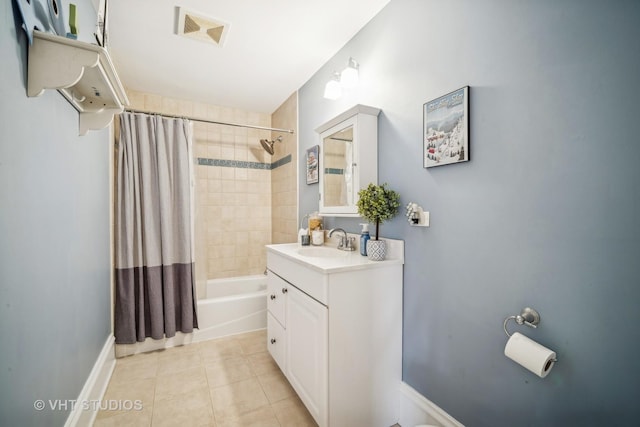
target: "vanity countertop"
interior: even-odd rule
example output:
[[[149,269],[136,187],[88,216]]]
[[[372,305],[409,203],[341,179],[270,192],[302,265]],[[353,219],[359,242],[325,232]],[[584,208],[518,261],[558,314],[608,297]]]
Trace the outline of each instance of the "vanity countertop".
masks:
[[[335,247],[327,245],[319,246],[302,246],[298,243],[291,243],[266,245],[267,251],[281,256],[325,274],[364,269],[385,267],[391,265],[402,265],[404,262],[404,244],[403,240],[383,239],[387,241],[387,258],[383,261],[371,261],[365,256],[360,255],[359,250],[353,251],[345,251],[339,250]]]

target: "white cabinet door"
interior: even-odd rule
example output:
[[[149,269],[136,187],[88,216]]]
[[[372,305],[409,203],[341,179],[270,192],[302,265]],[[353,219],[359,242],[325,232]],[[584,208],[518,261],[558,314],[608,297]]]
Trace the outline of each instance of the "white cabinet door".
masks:
[[[269,352],[280,368],[284,372],[286,372],[286,333],[284,328],[273,316],[270,312],[267,315],[267,347]]]
[[[321,304],[293,286],[289,286],[286,308],[287,323],[286,332],[287,340],[286,375],[292,385],[305,405],[320,427],[327,427],[328,413],[328,312],[327,307]]]
[[[287,282],[275,274],[271,271],[268,271],[267,280],[267,309],[284,328],[286,328],[286,311],[285,313],[286,298],[289,285]]]

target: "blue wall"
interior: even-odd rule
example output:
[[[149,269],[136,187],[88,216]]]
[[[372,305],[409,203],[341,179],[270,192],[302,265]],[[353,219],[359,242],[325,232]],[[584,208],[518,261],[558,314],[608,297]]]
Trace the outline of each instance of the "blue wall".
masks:
[[[12,1],[3,1],[0,7],[0,100],[0,426],[62,426],[70,411],[46,409],[40,412],[34,410],[34,400],[60,400],[77,398],[110,332],[109,183],[109,131],[89,132],[86,136],[78,137],[78,113],[58,92],[49,90],[37,98],[27,98],[26,93],[27,41],[14,13]],[[80,32],[90,41],[95,15],[91,1],[74,1],[80,9]]]
[[[402,214],[380,228],[383,236],[405,239],[403,380],[467,426],[557,426],[636,425],[640,412],[637,400],[640,390],[639,340],[640,254],[640,147],[638,136],[640,85],[640,1],[498,1],[394,0],[301,88],[299,94],[300,160],[307,148],[320,142],[312,129],[358,102],[379,107],[379,181],[400,192],[402,205],[413,200],[431,212],[431,228],[410,228]],[[428,169],[422,169],[422,104],[465,85],[470,85],[471,162]],[[516,314],[527,305],[536,308],[543,317],[539,328],[510,327],[557,351],[559,361],[547,379],[538,378],[502,355],[507,338],[501,327],[505,316]],[[336,102],[322,99],[322,90],[332,71],[344,68],[350,55],[360,62],[361,85]],[[300,215],[317,210],[317,185],[308,186],[300,177]],[[358,220],[331,219],[328,224],[358,232]]]

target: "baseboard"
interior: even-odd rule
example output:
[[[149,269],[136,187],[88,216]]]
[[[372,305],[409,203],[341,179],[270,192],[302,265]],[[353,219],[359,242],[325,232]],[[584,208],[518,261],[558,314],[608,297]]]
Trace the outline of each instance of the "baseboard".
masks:
[[[411,427],[422,424],[427,424],[436,425],[442,427],[465,427],[442,409],[404,382],[400,383],[400,417],[399,424],[404,427]]]
[[[93,425],[98,411],[93,410],[83,410],[83,402],[100,401],[103,397],[112,374],[115,367],[114,336],[109,335],[95,363],[85,384],[78,397],[74,406],[65,423],[65,427],[86,426]]]

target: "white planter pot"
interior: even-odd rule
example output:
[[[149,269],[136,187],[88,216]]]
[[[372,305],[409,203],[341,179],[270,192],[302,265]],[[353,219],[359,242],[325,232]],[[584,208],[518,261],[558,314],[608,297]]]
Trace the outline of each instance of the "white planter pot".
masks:
[[[368,259],[375,261],[383,261],[386,257],[386,242],[383,240],[374,240],[372,239],[367,241],[367,247],[366,245],[367,255]]]

